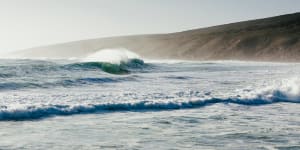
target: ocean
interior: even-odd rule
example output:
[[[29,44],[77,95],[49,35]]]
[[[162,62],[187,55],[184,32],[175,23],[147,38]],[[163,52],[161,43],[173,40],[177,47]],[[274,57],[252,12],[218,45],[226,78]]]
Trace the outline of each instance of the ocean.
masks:
[[[101,54],[90,56],[84,59],[0,59],[0,149],[160,149],[287,149],[300,149],[300,63],[280,63],[229,61],[196,61],[156,60],[142,59],[138,57],[128,57],[131,53],[116,53],[111,61],[100,59]]]

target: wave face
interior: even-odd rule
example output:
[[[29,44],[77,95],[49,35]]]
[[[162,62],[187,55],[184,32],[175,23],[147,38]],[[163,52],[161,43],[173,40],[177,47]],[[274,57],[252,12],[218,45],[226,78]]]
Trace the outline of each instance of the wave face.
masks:
[[[139,69],[142,69],[145,65],[143,60],[139,59],[130,59],[125,62],[121,61],[121,62],[116,64],[112,63],[104,62],[90,62],[76,63],[69,65],[66,66],[67,68],[72,69],[100,69],[105,72],[113,74],[128,74],[132,71]]]
[[[106,51],[89,56],[84,60],[31,60],[27,59],[19,60],[0,60],[0,120],[5,121],[10,120],[15,121],[41,119],[56,116],[62,116],[78,114],[83,114],[106,113],[124,111],[140,112],[149,111],[171,111],[181,109],[202,109],[202,107],[217,104],[231,104],[245,106],[255,106],[278,103],[292,103],[296,105],[300,102],[300,82],[299,78],[293,78],[300,75],[300,64],[261,63],[249,62],[219,61],[208,62],[162,61],[148,61],[146,62],[127,51],[118,51],[110,52]],[[108,56],[108,53],[118,53],[118,59],[111,61],[100,59],[100,56]]]

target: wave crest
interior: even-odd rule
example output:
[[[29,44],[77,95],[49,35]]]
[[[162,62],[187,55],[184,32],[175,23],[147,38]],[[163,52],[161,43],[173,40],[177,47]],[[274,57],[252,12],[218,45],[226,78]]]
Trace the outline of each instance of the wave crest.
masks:
[[[249,98],[254,97],[250,95],[253,95],[260,99],[272,100],[287,101],[292,102],[296,102],[300,101],[300,79],[298,78],[292,78],[288,79],[285,79],[281,81],[277,81],[275,80],[273,84],[264,88],[263,89],[254,91],[244,95],[247,95],[244,97]]]

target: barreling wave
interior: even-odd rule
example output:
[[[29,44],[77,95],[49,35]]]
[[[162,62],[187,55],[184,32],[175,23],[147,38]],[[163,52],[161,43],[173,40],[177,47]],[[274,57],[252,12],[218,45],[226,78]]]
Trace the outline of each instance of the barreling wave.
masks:
[[[216,98],[212,97],[210,98],[191,101],[139,101],[135,102],[113,103],[86,104],[82,105],[54,105],[32,106],[28,106],[21,108],[17,108],[11,109],[5,106],[0,106],[0,121],[6,121],[10,120],[13,121],[17,121],[30,120],[41,119],[54,116],[65,116],[79,114],[83,114],[106,113],[124,111],[131,111],[136,112],[143,111],[163,111],[183,109],[188,109],[199,108],[210,105],[222,103],[223,104],[234,104],[251,106],[255,106],[278,103],[282,102],[289,103],[300,103],[300,97],[299,93],[295,94],[291,91],[276,89],[272,90],[268,90],[252,96],[247,96],[243,97],[237,96],[238,97],[220,98]]]

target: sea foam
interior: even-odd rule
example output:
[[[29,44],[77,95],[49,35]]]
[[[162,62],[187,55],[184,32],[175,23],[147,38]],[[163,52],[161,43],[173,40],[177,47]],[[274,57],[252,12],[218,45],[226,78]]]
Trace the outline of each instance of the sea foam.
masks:
[[[277,103],[281,102],[290,103],[300,103],[299,80],[295,78],[295,79],[286,80],[264,89],[243,93],[239,93],[238,96],[233,96],[225,98],[212,97],[200,98],[197,100],[189,100],[185,101],[173,100],[160,100],[158,101],[154,100],[152,101],[146,100],[127,102],[96,103],[82,104],[66,105],[52,104],[48,105],[34,106],[18,106],[10,107],[2,106],[0,112],[0,120],[13,120],[15,121],[40,119],[49,117],[54,116],[62,116],[80,114],[107,113],[111,112],[126,111],[164,111],[182,109],[188,109],[197,108],[220,103],[225,104],[232,104],[252,106],[263,105]]]

